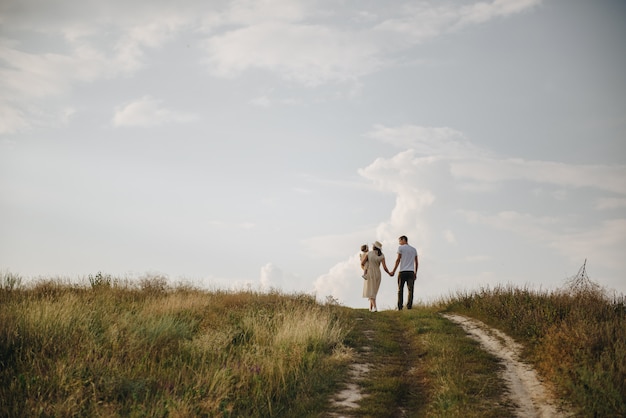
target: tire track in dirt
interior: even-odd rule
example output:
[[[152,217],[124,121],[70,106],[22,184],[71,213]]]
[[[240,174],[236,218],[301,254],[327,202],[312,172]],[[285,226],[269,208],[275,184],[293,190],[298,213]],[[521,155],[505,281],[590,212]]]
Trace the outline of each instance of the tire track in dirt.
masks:
[[[490,327],[478,320],[455,314],[443,314],[445,318],[461,326],[468,334],[472,338],[479,342],[485,350],[500,359],[505,367],[503,377],[508,386],[508,395],[517,407],[517,417],[524,418],[557,418],[571,416],[557,407],[557,403],[551,397],[538,378],[533,368],[520,360],[520,354],[522,347],[506,334]]]
[[[355,317],[357,324],[355,328],[362,336],[360,344],[356,349],[352,362],[349,366],[340,391],[329,398],[332,412],[328,412],[325,416],[336,418],[351,418],[355,416],[355,411],[361,407],[361,401],[370,396],[377,398],[380,393],[363,393],[363,385],[371,387],[371,379],[387,378],[400,379],[403,387],[394,389],[395,404],[388,405],[394,416],[400,418],[409,417],[408,397],[412,397],[411,390],[406,383],[410,379],[413,390],[417,390],[421,387],[412,380],[420,374],[412,361],[416,356],[410,340],[405,337],[408,330],[406,324],[402,324],[398,315],[387,315],[380,313],[370,313]],[[380,345],[390,344],[394,348],[388,353],[381,352]],[[389,402],[389,389],[383,389],[387,398],[384,402]],[[385,337],[381,340],[381,326],[384,330]],[[363,411],[359,411],[358,416],[363,416]]]
[[[360,348],[365,354],[358,354],[356,361],[351,364],[348,373],[348,378],[344,388],[339,392],[332,396],[330,400],[331,404],[342,412],[331,412],[328,416],[334,418],[350,418],[349,412],[359,407],[359,402],[364,396],[361,391],[360,381],[365,378],[370,369],[370,364],[366,362],[366,357],[370,350],[370,346],[365,346]],[[368,341],[372,341],[374,332],[373,330],[365,330],[364,333]],[[356,320],[363,321],[364,317],[360,317]]]

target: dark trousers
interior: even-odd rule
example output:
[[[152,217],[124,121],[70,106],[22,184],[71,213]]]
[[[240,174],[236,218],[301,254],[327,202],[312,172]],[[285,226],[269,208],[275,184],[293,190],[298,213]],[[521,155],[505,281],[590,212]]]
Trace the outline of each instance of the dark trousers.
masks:
[[[413,271],[401,271],[398,276],[398,295],[397,304],[398,310],[402,310],[404,297],[403,294],[404,290],[405,283],[408,289],[407,309],[411,309],[413,303],[414,291],[415,275]]]

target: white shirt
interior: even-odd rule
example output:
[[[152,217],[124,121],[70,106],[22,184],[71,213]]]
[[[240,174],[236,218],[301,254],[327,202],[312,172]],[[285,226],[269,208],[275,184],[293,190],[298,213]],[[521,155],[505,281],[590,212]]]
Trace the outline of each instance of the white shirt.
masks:
[[[404,271],[408,271],[415,272],[415,257],[417,257],[417,253],[416,249],[408,244],[398,246],[398,252],[401,256],[399,268],[400,272]]]

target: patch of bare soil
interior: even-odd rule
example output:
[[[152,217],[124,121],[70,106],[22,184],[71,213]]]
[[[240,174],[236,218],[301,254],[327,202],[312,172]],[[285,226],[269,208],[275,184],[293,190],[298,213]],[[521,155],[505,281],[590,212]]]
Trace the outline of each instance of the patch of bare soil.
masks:
[[[355,362],[351,364],[348,372],[347,381],[344,388],[330,399],[331,405],[339,412],[333,412],[329,414],[330,417],[339,418],[350,418],[349,414],[351,410],[358,408],[358,403],[364,396],[361,391],[360,381],[364,379],[370,368],[370,364],[366,362],[365,358],[370,349],[368,346],[360,348],[365,354],[358,355]],[[372,339],[373,331],[366,329],[365,334],[368,340]]]
[[[521,346],[510,337],[498,330],[494,329],[475,319],[453,314],[447,314],[443,316],[461,326],[469,335],[480,343],[484,349],[500,359],[505,367],[503,378],[508,383],[508,392],[511,400],[517,407],[517,417],[524,418],[548,418],[567,417],[571,415],[563,411],[563,406],[557,407],[557,403],[543,386],[533,368],[520,360]]]
[[[369,364],[363,364],[355,363],[351,365],[349,372],[349,378],[345,388],[335,395],[331,401],[335,407],[338,407],[343,410],[358,408],[358,403],[363,397],[358,383],[369,370]],[[346,415],[336,414],[337,417]]]

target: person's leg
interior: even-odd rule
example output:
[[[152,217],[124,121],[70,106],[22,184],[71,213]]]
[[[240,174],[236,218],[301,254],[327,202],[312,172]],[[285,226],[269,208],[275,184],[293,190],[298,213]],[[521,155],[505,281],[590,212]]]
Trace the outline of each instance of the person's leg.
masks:
[[[407,303],[407,309],[412,309],[413,300],[414,296],[414,289],[415,279],[411,278],[412,279],[407,279],[408,296]]]
[[[403,306],[403,294],[404,282],[401,272],[400,274],[399,272],[397,282],[398,280],[397,306],[398,310],[402,310]]]

